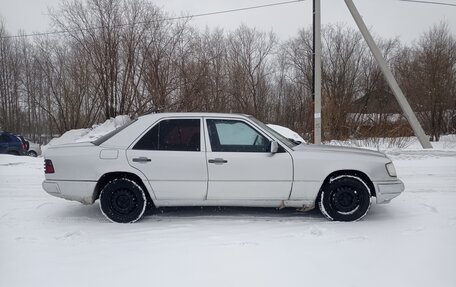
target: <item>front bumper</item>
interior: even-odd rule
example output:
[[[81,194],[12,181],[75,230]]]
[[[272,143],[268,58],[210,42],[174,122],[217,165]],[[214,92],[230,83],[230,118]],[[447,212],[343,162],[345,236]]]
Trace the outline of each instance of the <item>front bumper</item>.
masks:
[[[373,183],[375,184],[376,192],[376,203],[379,204],[389,203],[392,199],[398,196],[404,191],[405,187],[402,181],[398,179],[394,181],[377,182]]]
[[[49,194],[58,197],[73,201],[77,201],[82,203],[86,205],[93,204],[95,200],[94,192],[97,182],[87,181],[65,181],[45,180],[42,184],[43,189]]]

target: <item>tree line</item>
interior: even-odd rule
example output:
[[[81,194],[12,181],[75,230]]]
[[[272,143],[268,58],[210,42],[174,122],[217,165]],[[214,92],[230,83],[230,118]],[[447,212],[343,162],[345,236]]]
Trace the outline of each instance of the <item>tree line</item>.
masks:
[[[11,37],[5,27],[4,22],[0,22],[0,129],[20,133],[35,141],[44,142],[52,136],[76,128],[84,128],[118,115],[126,114],[134,117],[151,112],[180,111],[231,112],[251,114],[263,121],[286,126],[309,138],[313,131],[312,88],[312,32],[310,27],[300,30],[296,36],[286,41],[280,41],[275,33],[262,31],[242,25],[230,32],[215,28],[201,31],[192,26],[189,19],[170,20],[171,16],[148,1],[138,0],[89,0],[62,2],[58,8],[50,11],[53,30],[60,33],[31,37]],[[322,30],[322,110],[323,136],[324,140],[384,136],[407,136],[411,131],[377,65],[358,31],[341,25],[327,25]],[[384,56],[428,135],[434,140],[447,133],[456,133],[456,40],[446,24],[442,22],[432,27],[415,42],[407,45],[396,39],[376,39]]]

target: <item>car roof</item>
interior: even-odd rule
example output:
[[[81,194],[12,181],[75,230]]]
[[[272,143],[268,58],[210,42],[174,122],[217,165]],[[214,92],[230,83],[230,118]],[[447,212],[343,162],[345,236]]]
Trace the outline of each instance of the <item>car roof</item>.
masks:
[[[17,135],[13,133],[5,131],[0,131],[0,134],[4,134],[17,137]]]
[[[99,144],[105,147],[121,147],[123,148],[129,146],[135,138],[137,138],[139,135],[138,131],[142,132],[148,129],[151,125],[160,120],[166,118],[174,118],[197,117],[208,117],[231,118],[245,118],[249,116],[243,114],[223,113],[212,113],[190,112],[183,112],[181,113],[155,113],[144,115],[139,117],[124,129],[113,135]]]
[[[192,117],[224,117],[228,118],[235,117],[248,117],[250,116],[246,114],[234,113],[226,113],[204,112],[167,112],[165,113],[153,113],[144,115],[139,117],[140,118],[148,118],[152,117],[154,118],[175,117],[187,117],[185,116]]]

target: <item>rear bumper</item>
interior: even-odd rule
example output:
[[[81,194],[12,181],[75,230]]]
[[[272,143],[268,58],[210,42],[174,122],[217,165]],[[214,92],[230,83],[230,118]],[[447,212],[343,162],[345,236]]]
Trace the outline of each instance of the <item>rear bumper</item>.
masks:
[[[405,187],[402,181],[398,179],[394,181],[379,182],[375,182],[376,194],[376,203],[379,204],[389,203],[392,199],[398,196],[404,191]]]
[[[87,205],[94,203],[95,199],[94,193],[97,182],[87,181],[65,181],[45,180],[42,184],[43,189],[50,195],[62,198],[73,201],[77,201]]]

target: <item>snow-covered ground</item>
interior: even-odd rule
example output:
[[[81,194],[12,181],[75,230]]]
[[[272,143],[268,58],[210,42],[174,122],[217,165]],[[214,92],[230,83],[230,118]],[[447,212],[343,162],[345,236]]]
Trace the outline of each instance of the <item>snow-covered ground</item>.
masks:
[[[368,215],[360,222],[345,223],[329,222],[317,212],[301,213],[292,209],[284,210],[253,208],[166,208],[145,217],[137,223],[124,225],[111,223],[102,216],[98,204],[87,206],[48,196],[41,188],[43,173],[43,159],[0,155],[0,286],[10,287],[23,286],[222,286],[423,286],[456,287],[456,155],[455,136],[448,136],[432,150],[421,150],[416,143],[403,149],[383,148],[395,163],[400,178],[405,182],[407,191],[387,205],[373,205]]]

